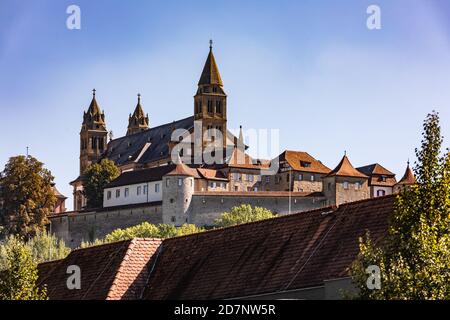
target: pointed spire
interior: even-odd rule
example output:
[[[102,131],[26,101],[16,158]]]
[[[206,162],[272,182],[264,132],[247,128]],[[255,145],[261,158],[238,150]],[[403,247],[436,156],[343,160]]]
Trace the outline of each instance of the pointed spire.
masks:
[[[90,105],[88,109],[88,113],[89,113],[92,115],[102,114],[102,113],[98,104],[96,100],[96,90],[95,87],[92,91],[92,99]]]
[[[244,142],[243,129],[241,124],[239,134],[239,138],[240,142],[244,143],[242,142]]]
[[[349,160],[347,156],[347,152],[345,150],[345,153],[343,157],[340,162],[335,169],[330,172],[327,176],[339,176],[352,177],[356,177],[367,178],[367,176],[355,169]]]
[[[141,93],[137,93],[138,99],[136,107],[132,115],[129,116],[129,122],[128,126],[127,135],[129,135],[142,131],[147,130],[149,127],[149,122],[148,115],[146,116],[141,105]]]
[[[416,183],[416,179],[412,170],[410,167],[410,163],[409,158],[407,162],[407,167],[404,174],[402,178],[398,183],[400,185],[412,185]]]
[[[197,85],[218,85],[222,87],[224,85],[223,84],[214,55],[212,49],[212,40],[210,40],[210,50],[206,61],[199,81]]]
[[[167,176],[189,176],[193,177],[198,175],[196,175],[196,170],[189,167],[185,164],[183,163],[181,158],[179,154],[177,154],[177,158],[175,159],[174,164],[176,164],[176,166],[172,171],[167,174]]]

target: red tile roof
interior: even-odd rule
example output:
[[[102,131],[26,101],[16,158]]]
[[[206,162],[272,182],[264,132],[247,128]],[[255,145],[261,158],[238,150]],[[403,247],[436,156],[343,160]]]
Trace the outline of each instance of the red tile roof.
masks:
[[[307,172],[328,174],[332,170],[326,166],[321,162],[317,160],[306,152],[294,151],[287,150],[279,156],[279,162],[287,161],[293,170]],[[306,162],[310,166],[305,166]]]
[[[65,259],[39,265],[40,285],[47,284],[49,299],[68,300],[94,300],[117,299],[139,299],[148,276],[147,264],[161,243],[160,239],[135,239],[81,249],[74,250]],[[79,266],[81,271],[81,290],[68,290],[66,283],[68,278],[67,267],[73,265]]]
[[[398,183],[400,185],[412,185],[416,183],[416,179],[408,163],[407,167],[404,174],[402,178]]]
[[[337,176],[350,177],[354,177],[369,178],[364,174],[355,169],[351,163],[346,155],[344,155],[342,159],[335,169],[334,169],[326,176]]]
[[[152,272],[144,295],[146,299],[221,299],[242,297],[323,285],[324,280],[339,278],[348,276],[348,269],[359,252],[358,238],[369,230],[373,238],[378,239],[386,233],[388,218],[392,211],[394,197],[390,196],[342,205],[334,211],[330,208],[276,218],[268,220],[182,237],[165,240],[162,245],[158,260]]]
[[[369,231],[375,242],[387,233],[388,219],[393,211],[394,196],[387,196],[311,211],[187,236],[168,239],[162,241],[137,239],[73,251],[65,260],[39,265],[41,283],[47,283],[50,299],[137,299],[141,297],[147,299],[220,299],[244,297],[324,285],[324,281],[348,276],[348,270],[359,251],[358,238]],[[70,291],[66,288],[66,267],[73,264],[78,265],[82,268],[82,289]]]

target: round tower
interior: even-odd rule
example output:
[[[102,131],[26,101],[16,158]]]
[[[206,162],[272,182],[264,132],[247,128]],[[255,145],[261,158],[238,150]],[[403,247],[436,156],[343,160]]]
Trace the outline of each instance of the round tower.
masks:
[[[173,170],[163,177],[162,198],[162,217],[163,223],[179,226],[190,222],[190,214],[191,202],[194,191],[195,168],[194,170],[183,164],[179,158],[177,164]]]

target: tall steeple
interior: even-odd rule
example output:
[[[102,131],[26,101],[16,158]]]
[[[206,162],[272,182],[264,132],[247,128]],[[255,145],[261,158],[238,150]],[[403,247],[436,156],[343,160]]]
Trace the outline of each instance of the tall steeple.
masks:
[[[198,83],[198,89],[194,99],[194,114],[195,120],[202,121],[202,146],[205,147],[212,144],[216,146],[225,147],[227,142],[227,96],[223,88],[223,84],[215,58],[212,49],[212,40],[210,40],[209,52]],[[216,134],[213,133],[220,133],[221,137]]]
[[[93,96],[90,104],[87,110],[83,115],[83,121],[80,133],[80,175],[82,175],[88,166],[93,163],[97,162],[102,154],[106,150],[107,142],[107,138],[108,130],[107,132],[104,112],[100,108],[96,100],[96,90],[93,88]]]
[[[138,101],[135,109],[133,115],[130,114],[129,118],[129,122],[128,126],[127,135],[129,135],[146,130],[149,128],[149,121],[148,114],[146,116],[141,105],[141,96],[142,95],[138,94]]]

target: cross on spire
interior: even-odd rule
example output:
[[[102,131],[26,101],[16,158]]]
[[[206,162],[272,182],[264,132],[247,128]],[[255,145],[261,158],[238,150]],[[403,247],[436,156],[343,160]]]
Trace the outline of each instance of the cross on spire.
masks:
[[[94,98],[96,94],[96,89],[94,88],[92,91],[93,93]]]
[[[138,102],[140,102],[141,98],[141,94],[139,93],[137,94],[138,98]]]
[[[211,38],[209,41],[209,46],[210,50],[212,50],[213,42],[213,41]]]

